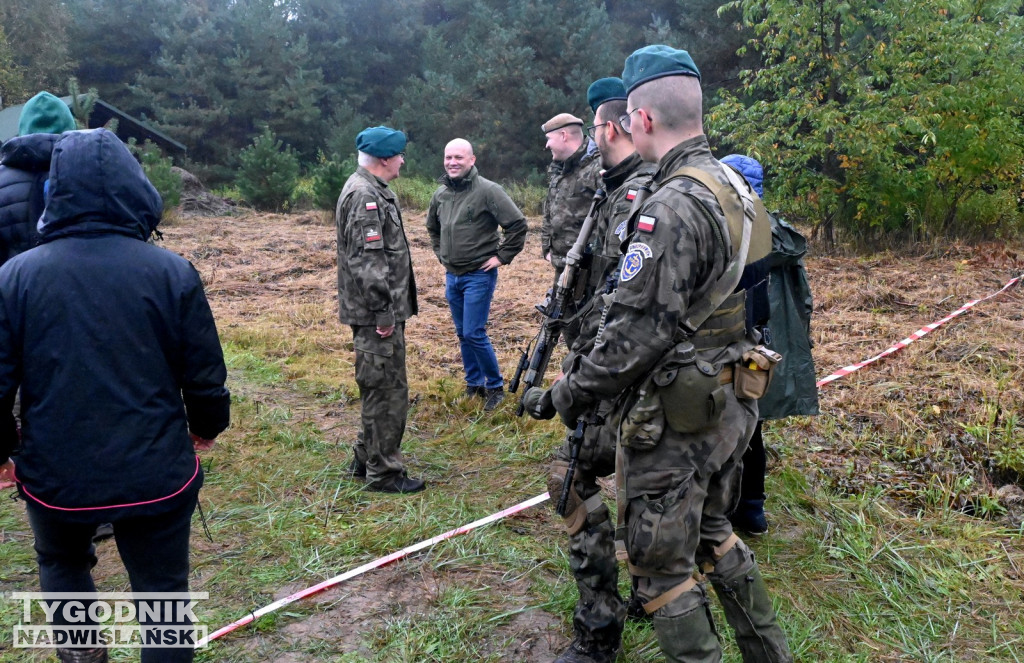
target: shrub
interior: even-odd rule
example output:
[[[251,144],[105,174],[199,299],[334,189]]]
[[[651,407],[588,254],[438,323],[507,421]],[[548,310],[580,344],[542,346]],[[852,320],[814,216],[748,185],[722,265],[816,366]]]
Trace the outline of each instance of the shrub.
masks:
[[[170,157],[164,157],[160,149],[148,139],[141,147],[137,146],[135,139],[129,139],[128,147],[139,160],[147,177],[160,194],[163,201],[165,217],[171,208],[177,207],[180,203],[182,188],[181,175],[172,171],[173,161]]]
[[[314,206],[318,209],[329,210],[334,210],[339,196],[346,180],[356,169],[355,158],[350,158],[342,161],[335,153],[329,158],[321,151],[318,155],[318,162],[312,172],[312,189]]]
[[[276,211],[283,210],[290,198],[299,176],[299,160],[292,148],[284,146],[267,127],[261,135],[255,138],[252,144],[240,153],[240,167],[236,177],[236,181],[241,197],[258,209]]]
[[[543,186],[522,182],[512,182],[503,186],[506,191],[514,202],[526,216],[536,216],[542,214],[544,201],[547,195],[547,189]]]
[[[426,210],[433,194],[439,186],[436,182],[424,177],[400,177],[388,184],[395,192],[398,198],[399,204],[403,210]]]

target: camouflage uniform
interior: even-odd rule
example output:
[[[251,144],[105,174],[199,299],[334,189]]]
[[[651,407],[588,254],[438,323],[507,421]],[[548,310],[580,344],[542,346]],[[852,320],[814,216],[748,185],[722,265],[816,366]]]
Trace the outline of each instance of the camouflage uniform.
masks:
[[[593,309],[602,307],[600,295],[610,293],[614,290],[618,274],[617,267],[621,252],[621,244],[626,238],[626,224],[633,201],[641,187],[648,184],[656,169],[655,165],[643,162],[638,154],[634,153],[616,165],[610,168],[600,176],[601,187],[605,190],[606,196],[595,209],[595,226],[590,237],[589,248],[592,259],[582,300],[583,304],[574,319],[568,321],[563,333],[569,347],[578,353],[585,354],[590,350],[573,347],[577,338],[588,339],[591,344],[596,336],[600,316],[592,314]]]
[[[665,412],[660,406],[640,412],[637,392],[662,357],[680,340],[680,324],[691,306],[704,298],[722,274],[733,251],[728,233],[721,207],[709,189],[689,179],[670,177],[683,165],[710,172],[718,182],[728,183],[722,166],[712,157],[704,136],[682,142],[662,158],[652,185],[652,194],[630,220],[628,247],[621,263],[618,286],[603,314],[603,328],[589,354],[572,356],[566,376],[551,388],[552,401],[563,417],[574,418],[599,401],[612,400],[624,424],[620,427],[621,459],[620,508],[624,508],[624,536],[632,574],[637,578],[637,592],[650,609],[661,648],[672,661],[719,661],[722,653],[710,617],[703,582],[692,582],[699,563],[719,595],[745,661],[792,661],[750,549],[734,535],[726,515],[735,496],[742,456],[757,419],[757,401],[736,398],[731,385],[723,382],[726,406],[721,421],[697,433],[678,433],[665,423]],[[701,359],[718,366],[732,366],[755,343],[743,333],[743,307],[739,307],[740,333],[722,347],[714,336],[693,335]],[[659,597],[667,603],[657,608]]]
[[[556,273],[560,274],[565,264],[565,258],[577,237],[598,186],[601,163],[599,152],[587,153],[588,144],[585,139],[579,149],[565,161],[553,161],[548,168],[549,183],[547,197],[544,202],[541,235],[541,256],[551,255],[551,261]]]
[[[602,502],[597,478],[615,474],[615,434],[618,420],[609,401],[601,402],[598,414],[606,423],[587,427],[578,458],[574,486],[579,510],[567,514],[566,525],[569,536],[569,559],[579,592],[573,623],[578,643],[585,649],[613,650],[618,649],[626,608],[617,590],[618,570],[614,544],[614,527],[609,510]],[[588,278],[587,292],[592,298],[575,322],[569,324],[564,332],[574,353],[586,354],[593,344],[599,322],[602,297],[614,288],[620,241],[625,237],[625,226],[633,200],[641,186],[647,184],[654,172],[654,165],[645,163],[634,153],[602,175],[602,185],[607,195],[595,210],[596,220],[590,243],[594,258]],[[558,496],[571,456],[571,444],[565,443],[557,450],[551,468],[549,489]]]
[[[336,220],[338,255],[338,284],[340,321],[352,326],[356,378],[362,401],[362,429],[354,446],[355,459],[367,466],[367,479],[373,483],[404,474],[404,466],[400,450],[409,404],[405,360],[404,322],[417,312],[416,292],[411,257],[396,196],[384,181],[361,167],[347,181],[336,204]],[[391,337],[383,338],[375,331],[377,327],[396,327]]]

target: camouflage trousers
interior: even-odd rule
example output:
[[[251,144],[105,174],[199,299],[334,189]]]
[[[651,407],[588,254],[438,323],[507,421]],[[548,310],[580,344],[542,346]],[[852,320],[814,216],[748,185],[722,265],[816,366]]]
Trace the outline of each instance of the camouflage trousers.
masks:
[[[362,428],[354,445],[354,456],[367,466],[367,480],[371,482],[395,477],[405,472],[400,447],[406,424],[409,405],[405,355],[404,323],[399,323],[390,337],[381,339],[374,326],[352,326],[355,355],[355,378],[360,391]]]
[[[757,401],[736,398],[730,385],[726,390],[726,407],[721,423],[693,435],[677,433],[666,426],[656,446],[631,449],[629,439],[622,438],[622,496],[625,503],[625,537],[631,572],[636,578],[636,591],[652,615],[659,642],[668,661],[719,661],[721,654],[703,584],[693,578],[699,566],[714,587],[734,632],[745,662],[783,662],[792,660],[752,552],[734,533],[726,515],[735,507],[742,470],[742,457],[757,420]]]
[[[615,526],[608,507],[601,501],[598,478],[613,475],[615,470],[615,424],[610,422],[604,425],[588,427],[579,454],[573,487],[577,497],[574,501],[580,511],[568,514],[566,521],[569,534],[569,556],[571,569],[577,584],[579,595],[573,618],[574,635],[584,646],[602,649],[615,649],[619,646],[626,610],[624,603],[618,591],[618,563],[616,558],[614,540]],[[571,455],[570,443],[566,442],[556,452],[551,470],[549,486],[552,490],[552,504],[557,503],[562,483]]]

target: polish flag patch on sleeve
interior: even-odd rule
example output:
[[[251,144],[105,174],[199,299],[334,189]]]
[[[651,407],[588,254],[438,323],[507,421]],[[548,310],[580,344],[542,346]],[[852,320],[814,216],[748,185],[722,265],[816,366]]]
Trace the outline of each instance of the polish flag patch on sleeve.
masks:
[[[638,190],[636,189],[628,189],[626,196],[626,200],[632,202],[636,197]]]
[[[637,230],[644,232],[653,232],[655,228],[657,221],[656,217],[645,215],[640,215],[637,224]]]
[[[365,205],[365,209],[368,211],[375,211],[379,208],[376,202],[367,202]]]

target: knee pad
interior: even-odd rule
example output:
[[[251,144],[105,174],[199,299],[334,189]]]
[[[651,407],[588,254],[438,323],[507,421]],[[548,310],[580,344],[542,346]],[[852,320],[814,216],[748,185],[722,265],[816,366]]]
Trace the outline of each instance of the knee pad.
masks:
[[[573,481],[569,492],[564,519],[566,528],[570,536],[580,531],[586,523],[587,512],[583,501],[577,492]],[[553,504],[557,504],[560,497],[569,467],[569,462],[557,459],[550,464],[547,480],[548,491]]]

